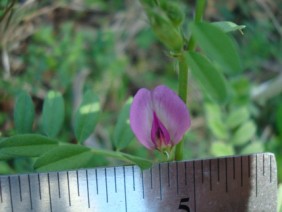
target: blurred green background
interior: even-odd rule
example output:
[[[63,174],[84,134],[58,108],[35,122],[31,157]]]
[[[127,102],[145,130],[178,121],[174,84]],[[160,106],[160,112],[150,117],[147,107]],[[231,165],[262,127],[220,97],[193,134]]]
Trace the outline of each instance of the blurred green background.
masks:
[[[42,133],[40,116],[44,98],[50,90],[60,91],[65,99],[66,118],[58,139],[71,143],[76,143],[73,131],[73,115],[81,100],[84,89],[91,89],[99,96],[103,111],[102,116],[93,134],[86,143],[87,145],[110,149],[112,148],[114,127],[120,110],[128,98],[134,95],[140,87],[152,88],[160,84],[164,84],[177,91],[177,74],[174,70],[175,62],[161,43],[157,40],[150,27],[140,4],[137,0],[68,0],[53,1],[49,0],[34,1],[30,0],[17,2],[9,19],[1,18],[0,27],[1,57],[2,61],[0,69],[1,78],[0,85],[0,138],[14,135],[13,110],[15,98],[21,90],[25,90],[31,94],[36,110],[36,121],[32,131]],[[242,33],[234,31],[232,35],[237,41],[244,69],[239,73],[226,75],[233,89],[232,95],[228,104],[222,106],[208,100],[191,77],[189,79],[188,106],[192,115],[192,126],[185,138],[185,159],[199,158],[269,151],[275,153],[279,167],[282,167],[282,20],[282,2],[273,0],[261,0],[249,1],[233,0],[223,1],[209,0],[204,19],[211,21],[230,21],[246,26]],[[32,159],[19,158],[0,162],[0,173],[10,173],[32,171]],[[140,156],[151,157],[150,153],[133,138],[126,151]],[[193,18],[194,1],[177,1],[185,11],[188,20]],[[10,1],[1,0],[0,16],[4,17],[4,11]],[[282,182],[282,170],[279,168],[279,178]]]

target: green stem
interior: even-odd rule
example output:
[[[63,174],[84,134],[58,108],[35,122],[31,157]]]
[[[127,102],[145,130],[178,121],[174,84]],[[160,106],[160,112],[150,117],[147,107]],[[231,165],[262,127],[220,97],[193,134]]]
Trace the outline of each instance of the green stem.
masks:
[[[186,61],[184,53],[182,53],[182,55],[178,58],[179,76],[179,81],[178,94],[183,101],[187,104],[188,81],[188,65]],[[197,22],[201,22],[204,14],[206,2],[206,0],[197,0],[195,14],[194,21]],[[183,158],[183,139],[181,142],[176,145],[175,156],[175,160],[182,160]],[[196,46],[196,43],[192,35],[188,43],[188,51],[192,51]]]
[[[181,99],[186,103],[187,101],[187,94],[188,76],[188,65],[187,63],[184,55],[181,55],[178,59],[179,76],[178,77],[179,82],[178,93]]]
[[[206,4],[206,0],[197,0],[196,4],[196,8],[194,20],[196,22],[201,22],[204,14]]]
[[[152,164],[152,161],[142,158],[141,158],[137,156],[129,155],[129,154],[117,151],[113,151],[100,149],[91,148],[91,152],[97,155],[103,155],[103,156],[115,158],[126,162],[133,163],[135,162],[132,160],[130,160],[130,158],[134,158],[140,160],[138,161],[143,161]]]

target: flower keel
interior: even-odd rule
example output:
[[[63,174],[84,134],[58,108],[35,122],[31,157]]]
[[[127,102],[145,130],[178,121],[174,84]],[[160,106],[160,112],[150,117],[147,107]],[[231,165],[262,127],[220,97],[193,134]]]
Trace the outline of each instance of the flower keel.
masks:
[[[152,141],[154,144],[156,149],[162,151],[162,149],[166,147],[171,146],[171,139],[168,131],[162,123],[158,118],[155,112],[153,112],[153,119],[151,133],[151,137]]]

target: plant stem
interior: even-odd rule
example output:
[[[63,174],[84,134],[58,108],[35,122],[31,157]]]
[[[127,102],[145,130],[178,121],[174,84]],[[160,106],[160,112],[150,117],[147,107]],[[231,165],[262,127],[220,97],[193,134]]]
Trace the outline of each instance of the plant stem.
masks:
[[[186,103],[187,101],[187,94],[188,76],[188,65],[187,63],[184,55],[181,55],[178,59],[179,76],[178,77],[179,85],[178,89],[178,93],[181,99]]]
[[[129,155],[129,154],[117,151],[104,150],[102,149],[91,148],[91,152],[97,155],[103,155],[103,156],[115,158],[123,161],[131,163],[135,161],[133,161],[128,158],[132,157],[137,158],[140,160],[147,161],[145,162],[152,163],[151,161],[143,158],[139,158],[138,156]]]
[[[206,4],[206,0],[197,0],[196,4],[196,8],[194,20],[196,22],[201,22],[204,14]]]
[[[185,54],[183,51],[182,54],[178,59],[179,77],[178,76],[179,81],[178,94],[183,101],[187,104],[188,83],[188,65],[186,61]],[[204,14],[206,2],[206,0],[197,0],[196,5],[196,7],[194,19],[195,22],[201,22]],[[175,160],[182,160],[183,158],[183,139],[181,142],[176,145],[175,154]],[[193,51],[196,45],[196,43],[193,37],[191,36],[188,42],[188,51]]]

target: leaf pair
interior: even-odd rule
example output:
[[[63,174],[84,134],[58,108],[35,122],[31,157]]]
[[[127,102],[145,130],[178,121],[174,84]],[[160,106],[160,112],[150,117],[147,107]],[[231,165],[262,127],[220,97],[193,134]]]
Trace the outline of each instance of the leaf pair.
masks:
[[[232,39],[221,30],[220,27],[213,25],[213,24],[201,22],[202,23],[191,23],[190,28],[193,37],[196,41],[198,45],[207,55],[209,59],[202,55],[198,53],[194,52],[188,52],[187,57],[188,65],[190,66],[192,73],[198,81],[204,91],[211,97],[218,102],[223,103],[227,101],[229,94],[230,89],[228,85],[222,72],[233,74],[238,72],[242,70],[240,59],[235,45]],[[225,31],[232,31],[232,25],[229,29]],[[234,27],[239,26],[235,25]]]
[[[0,140],[0,160],[5,160],[18,157],[38,157],[35,162],[34,167],[37,171],[51,171],[66,170],[106,165],[106,161],[105,157],[110,157],[125,161],[139,165],[143,169],[150,167],[153,163],[151,161],[131,155],[120,152],[115,152],[106,150],[89,148],[84,146],[69,144],[60,145],[60,144],[57,140],[44,136],[36,134],[20,134],[22,135],[17,135],[7,138]]]
[[[60,130],[62,126],[64,118],[64,101],[61,94],[59,92],[51,91],[46,95],[43,105],[42,118],[42,131],[50,137],[56,137]],[[16,100],[14,112],[14,121],[16,130],[20,134],[27,133],[31,133],[33,125],[35,113],[34,105],[30,96],[30,95],[25,92],[21,92]]]

